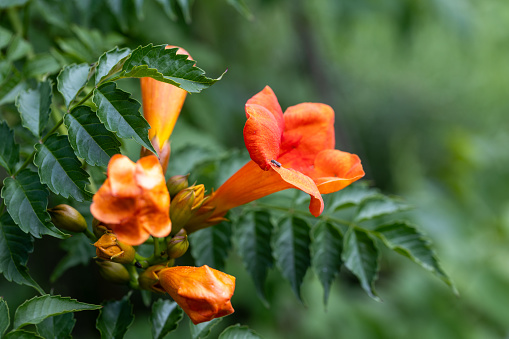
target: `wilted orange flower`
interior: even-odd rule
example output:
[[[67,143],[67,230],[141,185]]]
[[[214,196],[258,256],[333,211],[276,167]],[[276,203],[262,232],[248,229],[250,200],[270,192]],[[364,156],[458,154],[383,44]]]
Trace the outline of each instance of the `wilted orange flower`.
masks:
[[[159,282],[166,291],[185,312],[190,318],[194,324],[200,323],[231,314],[234,310],[230,301],[235,289],[235,277],[232,276],[204,265],[201,267],[179,266],[162,269],[159,273]]]
[[[171,232],[171,222],[169,216],[169,209],[170,203],[169,194],[165,184],[165,179],[157,157],[153,155],[141,158],[136,164],[125,156],[118,154],[112,157],[108,166],[108,177],[95,195],[90,209],[93,216],[113,230],[119,241],[132,245],[138,245],[142,243],[151,235],[158,237],[165,237]]]

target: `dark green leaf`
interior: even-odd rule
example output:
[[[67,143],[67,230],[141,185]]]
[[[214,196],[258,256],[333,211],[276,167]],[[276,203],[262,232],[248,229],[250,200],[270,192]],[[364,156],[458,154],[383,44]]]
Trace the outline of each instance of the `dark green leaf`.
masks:
[[[40,336],[33,332],[31,332],[24,330],[16,330],[8,333],[3,337],[1,338],[6,339],[47,339],[45,338]]]
[[[122,69],[123,64],[129,55],[131,51],[127,48],[120,49],[116,48],[109,51],[103,54],[99,59],[97,68],[96,73],[95,84],[97,85],[103,80]]]
[[[96,323],[96,328],[101,332],[101,338],[106,338],[119,339],[123,338],[128,329],[134,320],[133,307],[129,300],[130,294],[125,296],[125,297],[118,301],[112,301],[104,303]]]
[[[91,245],[90,239],[81,234],[77,234],[65,240],[60,243],[61,248],[65,250],[67,253],[58,263],[50,277],[50,281],[53,282],[57,280],[65,271],[72,267],[79,265],[86,265],[90,262],[90,258],[95,257],[95,247]]]
[[[177,20],[177,17],[175,12],[172,6],[171,0],[154,0],[161,5],[165,13],[170,19],[174,21]]]
[[[89,71],[90,68],[88,64],[84,63],[79,65],[73,64],[65,67],[59,74],[57,78],[57,86],[58,90],[63,96],[65,101],[66,107],[70,108],[69,107],[73,101],[85,85],[88,79]]]
[[[387,247],[404,256],[410,259],[435,275],[446,283],[456,292],[454,285],[450,279],[442,269],[431,246],[430,241],[413,226],[405,222],[397,222],[376,227],[374,234],[382,240]]]
[[[61,69],[60,65],[58,61],[52,55],[47,53],[42,53],[44,54],[39,54],[28,60],[25,64],[23,69],[23,73],[28,77],[35,77],[40,75],[51,74],[55,73]]]
[[[49,80],[38,84],[37,89],[29,89],[20,93],[16,101],[16,105],[20,113],[23,126],[32,132],[32,134],[38,138],[40,138],[48,122],[51,110],[50,106],[52,99],[52,86]]]
[[[309,252],[310,238],[309,233],[310,229],[308,223],[303,219],[292,217],[294,218],[286,218],[279,222],[279,226],[275,235],[274,242],[272,247],[276,264],[284,277],[289,281],[297,297],[301,300],[300,292],[300,288],[307,270],[310,265],[310,250]]]
[[[21,36],[18,35],[14,37],[14,38],[10,43],[9,47],[7,49],[6,58],[10,61],[15,61],[25,56],[29,53],[31,52],[32,48],[30,44],[21,37]]]
[[[359,222],[375,218],[382,216],[399,212],[409,209],[411,207],[406,204],[397,200],[384,196],[380,196],[371,198],[364,201],[359,208],[354,221]]]
[[[344,249],[342,255],[345,265],[359,280],[362,287],[370,297],[380,302],[380,299],[377,295],[374,288],[374,283],[377,277],[378,271],[379,251],[374,241],[364,232],[358,229],[350,228],[345,237],[344,242]]]
[[[220,323],[223,318],[222,317],[220,318],[216,318],[211,320],[207,322],[200,323],[196,325],[189,321],[191,337],[193,339],[203,339],[207,338],[211,331],[213,327],[219,323]]]
[[[74,109],[64,117],[64,122],[68,130],[68,138],[77,156],[85,159],[88,164],[92,165],[107,166],[111,156],[120,153],[120,144],[113,133],[109,132],[100,121],[90,107],[86,106],[79,106]]]
[[[9,309],[6,301],[1,297],[0,298],[0,338],[2,338],[5,332],[8,328],[10,324],[10,320]]]
[[[246,214],[236,225],[235,236],[238,242],[237,248],[240,255],[246,268],[250,274],[255,284],[258,295],[263,302],[268,305],[265,294],[264,286],[269,267],[273,267],[273,262],[272,251],[270,246],[271,242],[271,235],[274,227],[270,219],[270,213],[263,211],[261,212],[255,212]]]
[[[106,127],[109,131],[116,133],[120,138],[132,139],[141,145],[155,153],[152,145],[148,138],[148,130],[150,126],[140,113],[139,110],[141,105],[135,100],[130,98],[130,94],[116,88],[116,83],[106,83],[95,89],[93,101],[98,106],[97,115],[100,120]]]
[[[137,17],[138,20],[140,21],[144,20],[143,6],[144,0],[134,0],[134,4]]]
[[[0,105],[3,105],[9,103],[15,102],[16,98],[20,92],[27,88],[27,84],[23,81],[22,82],[22,77],[20,73],[12,66],[8,78],[4,80],[0,87]]]
[[[25,302],[19,306],[15,313],[14,320],[14,328],[19,328],[29,324],[37,324],[49,317],[71,312],[100,309],[102,306],[84,303],[83,303],[71,298],[67,297],[48,295],[37,297],[35,297]]]
[[[152,309],[152,313],[150,317],[151,326],[152,338],[157,339],[162,339],[169,333],[173,331],[177,328],[179,323],[183,317],[183,312],[181,308],[177,304],[177,303],[169,300],[159,299],[153,305]]]
[[[165,49],[165,45],[153,46],[151,44],[144,47],[139,47],[132,52],[130,57],[124,63],[121,75],[123,78],[136,77],[134,78],[151,77],[159,81],[169,83],[192,93],[196,93],[211,86],[216,82],[221,79],[222,75],[216,79],[206,77],[203,70],[195,66],[195,61],[187,59],[187,55],[176,54],[178,48]]]
[[[1,49],[8,45],[9,41],[11,40],[12,34],[10,31],[0,26],[0,49]]]
[[[5,60],[1,60],[3,61],[0,61],[0,84],[2,84],[10,75],[12,71],[13,67],[11,62]]]
[[[237,325],[230,326],[227,328],[220,334],[219,339],[259,339],[261,338],[257,333],[250,329],[246,326],[240,326],[240,324],[235,324]]]
[[[75,318],[73,313],[66,313],[59,315],[53,316],[46,319],[37,325],[37,328],[40,335],[47,339],[72,339],[71,333],[73,329],[76,322]]]
[[[179,5],[183,14],[185,20],[187,24],[190,24],[192,20],[191,15],[191,7],[194,1],[195,0],[177,0],[177,2]]]
[[[359,182],[348,186],[340,191],[336,193],[332,196],[333,200],[331,204],[331,210],[337,210],[342,208],[360,204],[365,200],[368,199],[381,196],[381,195],[376,189],[372,189],[364,182]]]
[[[127,22],[127,15],[126,10],[124,6],[125,6],[126,1],[122,0],[106,0],[106,2],[109,8],[114,15],[114,16],[117,20],[120,26],[122,31],[126,32],[128,27]]]
[[[25,233],[29,233],[38,238],[45,234],[60,238],[64,238],[67,236],[59,230],[50,222],[51,218],[47,211],[48,198],[49,194],[46,188],[39,182],[39,177],[35,172],[25,169],[19,173],[15,179],[9,177],[4,180],[4,185],[1,194],[5,201],[9,213],[15,222]]]
[[[208,265],[209,266],[222,271],[224,267],[225,260],[231,247],[231,226],[227,223],[222,223],[217,225],[200,230],[190,235],[191,252],[196,262],[196,266]]]
[[[254,18],[252,14],[246,4],[244,0],[227,0],[227,3],[231,5],[242,15],[247,19],[249,20],[253,20]]]
[[[0,133],[2,140],[0,143],[0,166],[4,167],[8,172],[11,176],[15,171],[15,166],[19,160],[19,146],[15,143],[13,131],[9,127],[5,121],[1,121],[0,124]]]
[[[341,256],[343,244],[342,246],[343,238],[339,231],[332,225],[328,223],[320,223],[313,232],[313,239],[311,247],[312,255],[312,266],[320,281],[324,289],[324,304],[327,304],[328,296],[332,282],[339,272],[342,264]]]

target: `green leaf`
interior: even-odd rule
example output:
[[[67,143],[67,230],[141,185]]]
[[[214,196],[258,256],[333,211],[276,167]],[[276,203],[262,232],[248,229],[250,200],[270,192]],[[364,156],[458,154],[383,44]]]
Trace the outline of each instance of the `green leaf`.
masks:
[[[408,210],[410,206],[404,203],[394,199],[384,196],[378,196],[366,200],[362,203],[357,212],[355,219],[356,222],[359,222],[379,217],[386,215]]]
[[[11,62],[5,60],[1,60],[0,63],[0,84],[1,84],[7,79],[8,79],[12,71],[13,67]]]
[[[168,334],[173,331],[177,328],[179,323],[183,318],[183,312],[181,308],[177,304],[177,303],[169,300],[159,299],[153,305],[152,309],[152,313],[150,317],[152,338],[157,339],[162,339]]]
[[[0,3],[0,9],[2,8],[6,8],[18,6],[21,6],[27,3],[29,1],[27,0],[2,0]]]
[[[50,106],[52,99],[52,86],[49,80],[38,84],[36,89],[29,89],[20,93],[16,101],[16,105],[20,113],[23,126],[32,132],[32,134],[38,138],[40,138],[48,122],[51,110]]]
[[[7,49],[6,56],[7,60],[11,61],[15,61],[26,56],[27,54],[31,52],[32,48],[30,44],[20,36],[16,35],[12,40],[10,43],[9,47]]]
[[[59,246],[67,252],[67,253],[59,262],[50,276],[50,281],[54,282],[66,271],[70,268],[79,265],[88,265],[90,258],[95,257],[95,248],[87,237],[81,234],[77,234],[61,242]]]
[[[66,198],[70,196],[78,201],[90,200],[92,194],[85,190],[85,186],[89,183],[88,177],[88,173],[81,168],[81,164],[75,155],[67,137],[53,134],[42,144],[37,144],[35,147],[37,151],[34,162],[38,168],[38,172],[42,183],[46,184],[54,193],[59,194]]]
[[[71,333],[75,325],[76,321],[73,313],[66,313],[59,315],[53,316],[46,319],[37,325],[37,329],[40,335],[47,339],[53,338],[54,339],[72,339]]]
[[[116,19],[120,26],[121,30],[125,32],[128,28],[126,10],[124,6],[124,4],[127,2],[123,0],[106,0],[106,3]]]
[[[231,228],[230,224],[223,222],[223,223],[197,231],[189,236],[191,247],[191,253],[195,260],[197,266],[207,265],[219,270],[223,270],[226,258],[231,247]]]
[[[377,295],[374,288],[374,283],[377,277],[378,271],[379,251],[374,241],[364,232],[354,228],[350,228],[345,237],[344,242],[344,249],[342,254],[342,258],[345,263],[345,265],[359,280],[362,287],[370,297],[380,302],[380,299]]]
[[[16,68],[12,67],[8,78],[4,80],[0,87],[0,105],[2,105],[14,102],[19,93],[27,88],[27,84],[22,80],[22,76]]]
[[[68,137],[71,145],[75,151],[76,155],[84,159],[89,164],[93,166],[97,165],[102,166],[107,166],[111,156],[120,153],[120,142],[116,139],[115,135],[107,130],[97,117],[90,107],[86,106],[78,106],[69,113],[64,116],[64,123],[68,130]]]
[[[312,266],[320,281],[324,289],[324,304],[327,304],[330,288],[333,281],[339,272],[342,264],[341,256],[343,245],[342,246],[343,237],[337,229],[332,225],[328,223],[321,223],[313,230],[313,239],[311,247],[312,257]]]
[[[235,324],[237,325],[230,326],[223,331],[219,336],[219,339],[261,339],[261,337],[255,332],[251,329],[250,329],[246,326],[240,326],[240,324]]]
[[[237,11],[247,19],[249,20],[253,20],[255,18],[254,17],[247,6],[244,0],[227,0],[227,3],[234,7]]]
[[[104,303],[96,323],[96,328],[101,332],[101,338],[108,338],[119,339],[123,338],[128,329],[134,320],[133,307],[129,300],[130,294],[125,296],[125,297],[118,301],[112,301]]]
[[[10,324],[10,320],[9,309],[6,301],[1,297],[0,298],[0,338],[3,338],[3,336]]]
[[[143,7],[144,0],[134,0],[134,4],[135,10],[137,17],[138,21],[142,21],[144,20],[144,16]]]
[[[69,297],[56,296],[50,295],[43,295],[45,296],[35,297],[25,302],[19,306],[15,313],[14,320],[14,328],[19,328],[29,324],[37,324],[49,317],[71,312],[100,309],[102,306],[84,303],[83,303]]]
[[[6,339],[47,339],[33,332],[31,332],[24,330],[16,330],[8,333],[3,337],[1,338]]]
[[[333,200],[331,203],[331,210],[337,210],[342,208],[360,204],[365,200],[368,199],[381,196],[379,192],[375,189],[370,189],[365,182],[361,182],[350,185],[338,192],[333,195]]]
[[[206,77],[203,70],[195,66],[195,61],[187,59],[187,55],[176,54],[178,48],[165,49],[165,45],[154,46],[150,44],[144,47],[139,47],[132,52],[130,57],[125,62],[121,74],[122,78],[135,77],[133,78],[151,77],[159,81],[169,83],[192,93],[197,93],[209,87],[222,78],[222,75],[216,79]]]
[[[192,22],[191,13],[191,7],[193,3],[193,0],[177,0],[177,2],[179,5],[181,9],[185,20],[187,24],[190,24]]]
[[[211,331],[214,326],[221,322],[223,318],[222,317],[220,318],[216,318],[211,320],[207,322],[200,323],[196,325],[189,321],[191,337],[193,339],[203,339],[207,338]]]
[[[5,121],[0,121],[0,134],[2,137],[2,142],[0,142],[0,166],[4,167],[11,176],[15,171],[15,166],[19,160],[19,145],[16,144],[14,138],[14,134]]]
[[[1,194],[7,206],[8,211],[14,221],[25,233],[29,233],[38,238],[45,234],[60,238],[68,237],[59,230],[50,222],[51,218],[47,212],[48,198],[49,194],[46,188],[39,182],[39,177],[35,172],[25,169],[19,173],[15,179],[8,177],[4,180],[4,185]]]
[[[99,59],[97,68],[96,73],[95,84],[98,85],[102,80],[107,78],[113,74],[119,72],[122,68],[123,64],[131,52],[128,48],[119,49],[117,47],[103,54]]]
[[[84,63],[78,65],[74,64],[67,66],[61,71],[57,77],[57,88],[59,92],[63,95],[65,101],[66,107],[70,108],[69,107],[74,99],[75,99],[81,90],[83,89],[87,82],[90,68],[88,64]]]
[[[387,247],[406,257],[432,273],[443,281],[453,289],[457,293],[456,289],[453,283],[442,269],[431,246],[431,242],[413,226],[405,222],[396,222],[377,227],[373,234],[382,240]]]
[[[23,68],[23,73],[28,77],[35,77],[40,75],[51,74],[55,73],[60,70],[61,67],[58,61],[51,54],[47,53],[43,53],[35,56],[29,59],[25,64]]]
[[[0,26],[0,49],[1,49],[5,47],[9,44],[10,41],[12,36],[12,32]]]
[[[8,281],[13,281],[19,284],[22,284],[30,286],[36,289],[39,293],[44,294],[44,292],[41,287],[37,284],[29,274],[26,266],[28,259],[28,254],[33,252],[33,239],[30,235],[25,233],[15,224],[8,214],[4,213],[0,218],[0,271]]]
[[[268,271],[273,265],[272,251],[270,246],[272,231],[274,227],[270,219],[270,213],[263,211],[246,214],[236,225],[235,232],[235,237],[238,242],[237,248],[240,256],[246,268],[254,282],[259,298],[268,306],[264,289],[264,286]]]
[[[109,131],[116,133],[120,138],[132,139],[141,145],[155,153],[156,153],[148,137],[148,131],[150,127],[148,123],[139,112],[140,107],[140,103],[130,97],[130,94],[116,88],[116,83],[106,83],[94,90],[94,95],[93,102],[98,106],[97,115],[100,120],[106,127]]]
[[[307,270],[310,265],[310,250],[309,252],[310,238],[309,233],[310,229],[308,224],[305,220],[294,217],[292,218],[286,218],[279,222],[279,227],[275,235],[272,247],[276,264],[284,277],[289,281],[296,296],[302,301],[300,294],[300,288]]]
[[[171,1],[172,0],[154,0],[161,5],[165,13],[171,20],[176,21],[177,19],[176,13],[175,12],[172,6]]]

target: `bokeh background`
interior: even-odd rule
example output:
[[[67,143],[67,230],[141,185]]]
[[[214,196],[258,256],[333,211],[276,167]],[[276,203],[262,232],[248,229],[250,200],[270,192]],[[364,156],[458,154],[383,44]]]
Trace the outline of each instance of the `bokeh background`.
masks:
[[[509,2],[497,0],[313,0],[245,0],[249,13],[236,10],[237,1],[119,1],[81,0],[71,1],[33,0],[20,10],[34,54],[45,54],[59,68],[60,57],[72,62],[94,62],[101,53],[117,45],[133,48],[150,43],[179,45],[188,50],[208,76],[216,77],[228,69],[222,80],[200,94],[189,95],[172,138],[172,148],[177,153],[190,145],[204,146],[214,152],[243,148],[244,103],[267,84],[273,88],[283,108],[302,102],[322,102],[331,105],[336,113],[336,148],[360,155],[370,184],[387,193],[401,196],[415,207],[410,215],[432,241],[443,266],[457,286],[460,296],[455,296],[445,284],[409,261],[387,252],[376,287],[383,302],[373,301],[360,289],[351,276],[342,275],[334,282],[327,308],[323,304],[323,289],[310,270],[302,288],[304,304],[300,303],[282,277],[273,272],[268,279],[269,310],[257,299],[255,289],[240,261],[232,252],[225,271],[238,277],[233,303],[237,312],[223,323],[243,323],[268,338],[509,338],[509,22]],[[68,271],[54,283],[41,286],[92,303],[111,298],[119,298],[127,291],[101,281],[96,271],[79,266]],[[58,249],[58,240],[36,241],[36,249],[29,262],[31,275],[38,281],[46,281],[63,252]],[[0,294],[8,300],[11,310],[33,294],[32,289],[0,280]],[[139,296],[134,295],[137,319],[125,338],[148,337],[148,310],[142,306]],[[75,338],[97,337],[93,317],[78,313]],[[83,45],[78,33],[97,30],[101,44]],[[140,100],[139,82],[126,80],[120,85]],[[15,24],[7,11],[1,11],[0,25],[9,29]],[[174,10],[175,18],[160,5],[164,3]],[[186,333],[186,324],[181,324],[177,335]],[[6,116],[13,106],[2,107]]]

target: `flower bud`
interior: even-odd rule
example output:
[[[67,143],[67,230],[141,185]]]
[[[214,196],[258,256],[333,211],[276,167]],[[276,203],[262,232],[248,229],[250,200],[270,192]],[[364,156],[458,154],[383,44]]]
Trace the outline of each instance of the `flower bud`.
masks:
[[[151,266],[138,276],[138,281],[140,288],[154,292],[159,293],[165,293],[165,291],[160,284],[158,275],[161,270],[167,268],[167,266],[162,264]]]
[[[87,229],[87,225],[86,221],[82,215],[74,208],[68,205],[64,204],[60,204],[48,210],[51,216],[51,220],[54,225],[60,229],[73,232],[82,232]]]
[[[128,264],[133,262],[135,255],[135,251],[132,246],[118,241],[116,237],[113,233],[105,233],[94,245],[96,248],[96,255],[100,258],[106,260],[110,260],[117,263]]]
[[[203,202],[204,192],[204,185],[195,185],[182,190],[175,196],[170,206],[170,218],[172,222],[172,234],[175,234],[182,229],[195,213]]]
[[[185,254],[189,246],[189,242],[188,240],[187,233],[185,229],[181,229],[168,243],[167,250],[169,258],[175,259],[180,257]]]
[[[188,187],[189,186],[188,181],[189,174],[185,175],[177,175],[170,178],[168,180],[166,184],[171,198],[173,199],[180,191]]]
[[[98,239],[102,237],[105,233],[110,233],[111,231],[107,226],[107,225],[98,220],[94,218],[92,222],[92,229],[94,234]]]
[[[106,280],[118,284],[126,284],[130,281],[130,276],[126,268],[121,264],[109,261],[97,260],[95,261],[98,266],[100,275]]]

